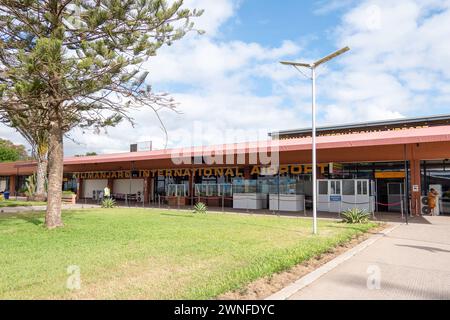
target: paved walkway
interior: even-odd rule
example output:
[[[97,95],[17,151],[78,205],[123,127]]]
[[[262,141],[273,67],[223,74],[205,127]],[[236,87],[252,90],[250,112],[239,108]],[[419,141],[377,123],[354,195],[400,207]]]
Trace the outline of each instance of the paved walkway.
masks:
[[[313,283],[297,292],[289,298],[293,300],[324,299],[450,299],[450,217],[425,217],[426,223],[413,223],[409,225],[402,224],[391,232],[324,275]]]

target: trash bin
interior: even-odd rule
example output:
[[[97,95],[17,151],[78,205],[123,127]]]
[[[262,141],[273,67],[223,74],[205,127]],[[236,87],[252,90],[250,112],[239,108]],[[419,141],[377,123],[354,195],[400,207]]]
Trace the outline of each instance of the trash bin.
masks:
[[[4,194],[4,199],[7,200],[9,199],[10,193],[9,191],[5,191]]]

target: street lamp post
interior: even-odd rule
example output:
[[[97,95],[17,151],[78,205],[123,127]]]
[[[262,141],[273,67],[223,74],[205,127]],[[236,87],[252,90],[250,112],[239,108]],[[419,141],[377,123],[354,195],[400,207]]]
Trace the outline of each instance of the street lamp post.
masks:
[[[306,63],[290,62],[282,61],[281,64],[285,65],[289,65],[294,67],[304,75],[312,81],[312,172],[312,186],[313,190],[312,194],[313,210],[313,233],[317,235],[317,158],[316,135],[316,68],[325,63],[350,50],[350,47],[345,47],[313,63]],[[307,68],[311,70],[311,76],[307,76],[300,68]]]

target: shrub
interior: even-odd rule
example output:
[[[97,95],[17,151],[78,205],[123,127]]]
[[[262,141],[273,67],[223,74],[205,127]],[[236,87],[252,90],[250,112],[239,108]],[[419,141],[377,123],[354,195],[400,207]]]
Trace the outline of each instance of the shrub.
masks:
[[[114,208],[116,205],[116,203],[114,199],[110,198],[104,198],[102,202],[102,208]]]
[[[25,182],[25,186],[22,191],[20,192],[25,193],[26,196],[30,198],[35,194],[36,188],[36,174],[33,174],[27,178]]]
[[[369,213],[364,210],[357,208],[352,208],[354,209],[349,209],[343,212],[342,214],[343,218],[343,222],[351,224],[363,224],[368,223],[370,215],[370,213]]]
[[[63,191],[62,194],[64,196],[71,196],[75,194],[75,193],[69,190],[65,190],[67,191]]]
[[[194,213],[198,213],[205,214],[207,213],[207,208],[206,204],[205,204],[202,202],[198,202],[194,207]]]

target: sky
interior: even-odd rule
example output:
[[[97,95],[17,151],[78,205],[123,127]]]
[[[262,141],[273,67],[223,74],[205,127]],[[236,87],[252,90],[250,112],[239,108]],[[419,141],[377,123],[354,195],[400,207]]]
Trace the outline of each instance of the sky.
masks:
[[[273,131],[309,127],[311,120],[311,82],[295,69],[279,64],[280,60],[312,62],[344,46],[349,46],[351,51],[319,68],[317,84],[318,126],[450,113],[450,1],[420,0],[370,0],[364,1],[334,0],[301,1],[297,0],[185,0],[185,7],[205,9],[203,16],[194,20],[197,28],[206,32],[202,35],[193,32],[171,46],[163,48],[142,67],[149,72],[148,82],[155,92],[167,92],[178,102],[178,113],[163,109],[160,114],[168,133],[167,138],[152,110],[133,111],[134,126],[124,123],[99,134],[74,128],[65,141],[65,152],[67,156],[89,152],[106,153],[127,152],[130,143],[152,141],[155,149],[267,139],[267,133]],[[16,143],[25,143],[18,133],[2,125],[0,129],[0,136]]]

